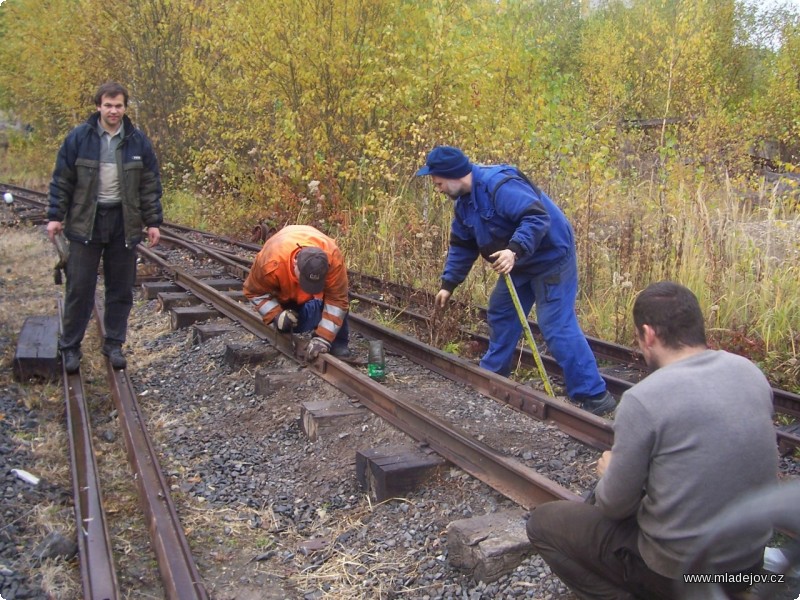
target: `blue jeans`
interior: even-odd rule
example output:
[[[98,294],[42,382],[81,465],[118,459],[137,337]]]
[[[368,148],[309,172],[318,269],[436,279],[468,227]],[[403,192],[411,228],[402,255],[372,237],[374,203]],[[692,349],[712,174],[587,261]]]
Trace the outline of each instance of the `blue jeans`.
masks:
[[[580,401],[603,394],[607,388],[599,373],[595,358],[579,325],[575,311],[575,303],[578,287],[576,256],[572,253],[548,272],[535,276],[524,273],[512,273],[511,278],[515,286],[525,315],[529,314],[535,303],[537,321],[550,353],[562,368],[568,397],[576,401]],[[511,365],[522,331],[522,326],[503,276],[492,292],[487,312],[487,319],[490,331],[490,341],[488,350],[480,362],[481,367],[504,376],[511,372]]]
[[[61,349],[79,349],[94,307],[99,264],[102,257],[105,294],[104,324],[106,333],[104,344],[120,346],[125,342],[129,315],[133,304],[133,290],[136,274],[136,247],[126,248],[122,208],[104,208],[98,207],[91,241],[87,243],[71,242],[66,269],[66,284],[62,333],[59,344]]]
[[[314,330],[319,324],[322,318],[323,301],[315,298],[302,305],[286,308],[295,309],[298,313],[298,325],[293,329],[297,333],[302,333]],[[339,330],[333,342],[332,346],[338,349],[343,349],[347,347],[349,342],[349,329],[347,315],[345,315],[342,326]]]

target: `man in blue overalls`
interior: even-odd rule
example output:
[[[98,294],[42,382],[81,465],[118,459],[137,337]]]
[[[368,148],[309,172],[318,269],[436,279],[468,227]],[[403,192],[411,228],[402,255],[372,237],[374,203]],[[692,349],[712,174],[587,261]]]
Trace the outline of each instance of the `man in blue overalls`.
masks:
[[[454,216],[451,226],[450,244],[442,278],[442,286],[436,297],[436,307],[444,308],[456,287],[464,281],[479,254],[491,263],[494,271],[501,275],[509,273],[526,316],[536,304],[537,321],[549,350],[563,370],[567,396],[592,414],[601,415],[614,410],[616,404],[599,373],[595,359],[577,321],[575,303],[578,287],[576,255],[573,230],[565,216],[552,200],[515,168],[508,165],[485,166],[472,164],[460,149],[448,146],[438,146],[429,153],[425,165],[417,171],[416,176],[430,175],[435,189],[454,200]],[[522,328],[507,285],[499,281],[491,296],[487,313],[490,336],[489,348],[480,363],[481,367],[504,376],[508,376]]]

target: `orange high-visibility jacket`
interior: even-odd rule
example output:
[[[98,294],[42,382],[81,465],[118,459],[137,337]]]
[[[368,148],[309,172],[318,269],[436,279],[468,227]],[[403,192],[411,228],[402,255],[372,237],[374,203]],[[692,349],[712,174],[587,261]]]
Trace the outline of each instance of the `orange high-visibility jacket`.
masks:
[[[284,308],[294,305],[300,306],[314,298],[321,298],[323,302],[322,318],[315,331],[316,335],[332,343],[342,325],[349,308],[348,290],[349,286],[347,272],[342,254],[334,240],[311,226],[294,225],[283,228],[267,240],[255,259],[243,287],[244,294],[257,309],[265,324],[272,322]],[[329,269],[322,294],[310,295],[302,290],[294,270],[294,260],[301,247],[315,246],[321,248],[328,257]]]

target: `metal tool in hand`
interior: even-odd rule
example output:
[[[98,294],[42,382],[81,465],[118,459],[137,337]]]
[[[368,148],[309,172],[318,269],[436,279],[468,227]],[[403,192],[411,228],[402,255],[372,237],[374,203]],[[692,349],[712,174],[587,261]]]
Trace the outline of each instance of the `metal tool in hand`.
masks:
[[[54,268],[54,281],[56,285],[62,285],[62,273],[65,273],[69,254],[69,243],[62,232],[60,232],[54,236],[54,244],[56,248],[59,259]]]
[[[542,360],[535,343],[531,329],[521,305],[518,295],[512,280],[509,274],[505,272],[504,277],[521,324],[532,353],[546,392],[552,397],[555,397],[549,378],[544,368]]]

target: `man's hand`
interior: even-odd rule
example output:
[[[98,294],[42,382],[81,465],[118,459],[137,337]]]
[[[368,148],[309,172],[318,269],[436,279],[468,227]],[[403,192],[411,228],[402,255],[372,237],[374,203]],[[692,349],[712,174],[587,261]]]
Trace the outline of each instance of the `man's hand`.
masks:
[[[611,461],[612,457],[612,451],[604,451],[601,457],[598,461],[597,466],[597,473],[598,477],[602,477],[607,469]]]
[[[444,309],[448,301],[451,296],[451,292],[444,289],[441,289],[437,294],[435,298],[435,308],[440,309]]]
[[[290,310],[283,310],[275,320],[275,324],[278,331],[285,333],[289,333],[297,326],[299,318],[297,312]]]
[[[503,274],[510,273],[514,266],[516,261],[516,255],[511,249],[504,249],[490,255],[489,258],[494,260],[491,263],[491,268],[497,273],[502,275]]]
[[[321,337],[314,336],[309,342],[306,347],[305,357],[307,362],[309,362],[316,359],[319,354],[323,354],[329,352],[331,344]]]
[[[147,231],[149,244],[150,248],[154,247],[158,245],[160,241],[160,229],[157,227],[148,227]]]
[[[55,243],[55,238],[63,229],[62,222],[58,221],[49,221],[47,225],[47,234],[51,242]]]

